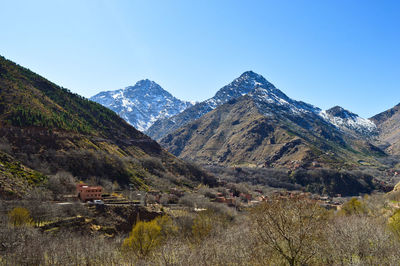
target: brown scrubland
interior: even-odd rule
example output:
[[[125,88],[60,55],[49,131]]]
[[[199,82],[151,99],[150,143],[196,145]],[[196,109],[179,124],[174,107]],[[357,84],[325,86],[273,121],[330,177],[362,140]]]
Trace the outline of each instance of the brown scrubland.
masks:
[[[215,203],[196,211],[188,207],[174,210],[163,206],[163,214],[151,220],[143,220],[138,217],[130,232],[118,232],[110,234],[81,226],[56,228],[44,230],[43,224],[52,219],[68,212],[69,216],[89,217],[89,211],[85,205],[76,204],[64,209],[58,209],[29,201],[23,206],[13,206],[3,201],[1,207],[2,212],[0,228],[0,264],[5,265],[397,265],[400,260],[400,211],[398,210],[399,190],[390,193],[349,199],[339,210],[328,210],[312,199],[299,195],[290,197],[270,196],[265,201],[237,211],[222,204]],[[36,213],[31,210],[36,209]]]

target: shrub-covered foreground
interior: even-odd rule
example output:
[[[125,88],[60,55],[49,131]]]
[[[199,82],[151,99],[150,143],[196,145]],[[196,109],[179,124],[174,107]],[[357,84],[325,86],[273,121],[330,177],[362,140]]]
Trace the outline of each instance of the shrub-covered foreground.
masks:
[[[395,210],[397,202],[385,200],[380,196],[359,200],[354,199],[345,204],[341,210],[336,212],[326,210],[308,199],[298,197],[292,198],[273,197],[262,203],[239,214],[234,215],[230,212],[215,209],[194,213],[183,211],[175,213],[172,217],[166,216],[159,217],[151,221],[138,221],[128,236],[120,236],[108,238],[100,234],[63,232],[54,233],[38,231],[31,223],[14,224],[15,212],[23,213],[24,219],[29,220],[26,213],[21,209],[9,214],[9,217],[3,217],[0,230],[0,265],[11,265],[397,265],[400,260],[400,239],[399,212]]]

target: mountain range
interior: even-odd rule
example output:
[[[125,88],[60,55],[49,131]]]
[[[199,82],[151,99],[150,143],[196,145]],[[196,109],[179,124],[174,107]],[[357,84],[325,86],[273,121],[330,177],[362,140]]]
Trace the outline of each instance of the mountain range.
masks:
[[[146,122],[149,126],[145,133],[159,141],[161,145],[178,157],[202,163],[214,163],[230,165],[288,166],[299,163],[306,166],[313,162],[330,167],[334,165],[346,163],[355,166],[362,162],[376,164],[375,157],[391,150],[399,138],[391,128],[385,133],[390,124],[396,126],[396,115],[392,116],[384,124],[381,118],[389,115],[381,115],[377,118],[365,119],[339,106],[324,111],[310,104],[294,100],[289,97],[262,76],[252,71],[247,71],[227,85],[222,88],[211,98],[193,105],[187,104],[173,115],[165,116],[157,120],[153,119]],[[102,101],[119,110],[125,106],[117,99],[122,91],[97,94],[94,98],[102,97]],[[124,101],[138,102],[147,90],[145,86],[137,86],[141,81],[135,86],[137,89],[136,94],[130,94],[130,98]],[[162,95],[169,95],[163,89],[158,102],[168,102],[168,98]],[[158,113],[173,113],[159,108]]]
[[[356,166],[358,161],[368,161],[375,164],[374,155],[384,154],[378,148],[363,139],[374,135],[376,131],[375,124],[339,107],[324,111],[312,105],[291,99],[261,76],[251,71],[243,74],[228,85],[224,87],[212,98],[187,109],[180,114],[171,118],[158,121],[148,130],[149,136],[160,125],[159,133],[171,132],[164,136],[160,133],[152,137],[161,137],[160,142],[167,150],[180,157],[205,164],[219,164],[228,165],[274,167],[278,166],[293,167],[297,165],[308,167],[316,163],[322,166],[334,167],[338,165]]]
[[[160,140],[168,134],[190,122],[195,120],[230,100],[234,99],[252,92],[258,88],[257,97],[271,104],[288,107],[293,112],[310,111],[320,116],[329,123],[344,131],[351,132],[355,134],[374,135],[376,127],[370,120],[362,118],[357,115],[345,110],[339,106],[323,112],[321,109],[309,104],[291,99],[269,82],[262,76],[251,71],[247,71],[229,84],[220,89],[213,97],[205,101],[198,103],[193,106],[174,116],[156,121],[145,133],[154,139]]]
[[[375,169],[387,169],[400,166],[397,161],[387,166],[382,158],[400,153],[400,105],[366,120],[338,106],[325,110],[290,98],[259,74],[248,71],[218,91],[214,97],[194,105],[177,99],[150,80],[138,81],[136,85],[121,90],[99,93],[94,98],[119,110],[125,119],[132,118],[131,123],[139,126],[160,143],[153,140],[122,119],[117,113],[99,104],[71,92],[0,56],[0,197],[20,197],[31,188],[45,184],[47,177],[61,171],[66,171],[83,180],[95,178],[97,183],[116,182],[125,186],[132,185],[140,189],[169,189],[172,185],[193,188],[200,183],[215,185],[217,179],[202,168],[186,161],[192,161],[205,165],[211,165],[260,168],[290,168],[286,178],[289,183],[291,170],[306,168],[357,169],[361,167],[371,167]],[[309,182],[316,184],[319,180],[309,180],[301,185],[306,186]],[[335,178],[343,175],[338,171]]]

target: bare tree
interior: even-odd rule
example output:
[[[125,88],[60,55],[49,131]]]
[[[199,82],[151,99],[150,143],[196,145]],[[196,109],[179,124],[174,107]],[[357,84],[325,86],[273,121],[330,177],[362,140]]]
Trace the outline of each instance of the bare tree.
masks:
[[[304,265],[310,263],[318,252],[321,239],[322,231],[325,226],[327,219],[327,211],[316,204],[306,199],[300,197],[290,198],[282,198],[274,197],[256,207],[252,213],[253,225],[258,237],[260,245],[259,250],[268,253],[271,258],[275,257],[283,259],[280,263],[285,261],[290,265]]]
[[[59,172],[55,175],[50,177],[48,181],[47,187],[53,192],[54,198],[59,199],[63,196],[61,195],[74,193],[75,189],[75,186],[76,182],[74,178],[70,173],[66,172]]]
[[[337,217],[331,220],[325,231],[326,239],[324,249],[321,254],[326,258],[325,264],[356,265],[397,265],[400,258],[398,251],[400,247],[399,243],[395,236],[388,230],[384,220],[366,216],[353,215],[345,217]]]

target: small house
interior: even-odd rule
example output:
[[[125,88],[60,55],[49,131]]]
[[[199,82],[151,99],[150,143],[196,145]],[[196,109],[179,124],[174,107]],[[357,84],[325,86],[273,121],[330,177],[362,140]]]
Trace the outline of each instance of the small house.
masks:
[[[82,183],[80,183],[76,185],[77,195],[79,199],[85,202],[88,201],[97,200],[101,200],[102,198],[102,194],[103,188],[100,186],[87,186],[89,185]]]

